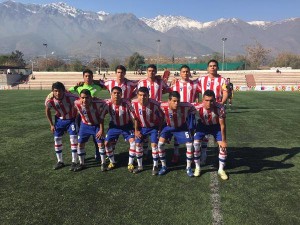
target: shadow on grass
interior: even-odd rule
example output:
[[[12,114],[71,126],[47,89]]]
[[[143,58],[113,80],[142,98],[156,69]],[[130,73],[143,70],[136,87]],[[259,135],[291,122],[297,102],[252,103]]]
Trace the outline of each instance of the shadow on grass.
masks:
[[[282,149],[284,148],[275,148],[271,147],[267,148],[252,148],[246,147],[248,148],[230,148],[230,150],[227,162],[227,169],[237,169],[241,167],[248,167],[248,169],[244,169],[230,172],[231,174],[252,173],[257,173],[262,171],[284,169],[288,169],[294,167],[295,165],[287,161],[292,158],[296,155],[300,153],[300,148]],[[271,158],[276,156],[276,159]]]
[[[296,155],[300,153],[300,148],[285,149],[279,148],[252,148],[249,147],[245,148],[230,148],[226,165],[226,170],[235,170],[230,172],[230,174],[257,173],[262,171],[282,169],[288,169],[296,166],[292,163],[286,162]],[[186,162],[185,151],[182,147],[180,150],[180,158],[178,163],[176,164],[171,163],[171,159],[173,154],[173,149],[166,149],[167,166],[169,171],[184,170],[186,169]],[[202,174],[218,170],[218,155],[217,148],[209,148],[208,153],[207,161],[205,166],[201,167]],[[115,159],[117,164],[117,168],[123,167],[127,167],[128,163],[128,152],[122,152],[115,155]],[[151,151],[149,151],[148,159],[143,161],[144,170],[151,170],[153,165]],[[100,162],[96,162],[93,157],[88,157],[86,161],[87,168],[100,167]],[[280,158],[281,155],[282,160],[274,159],[272,158],[275,157]],[[246,170],[244,167],[248,167]],[[238,169],[243,167],[241,170]]]

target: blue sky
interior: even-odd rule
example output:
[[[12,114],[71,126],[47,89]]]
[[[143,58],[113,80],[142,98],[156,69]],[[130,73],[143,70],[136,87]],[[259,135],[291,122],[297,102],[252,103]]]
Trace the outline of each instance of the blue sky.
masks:
[[[221,18],[238,18],[247,21],[261,20],[268,21],[278,21],[295,17],[300,17],[300,0],[211,0],[146,0],[73,0],[75,1],[67,0],[14,0],[18,2],[27,3],[45,4],[55,2],[64,2],[76,8],[93,11],[104,11],[111,14],[120,13],[132,13],[139,17],[153,18],[159,15],[180,15],[203,22],[207,22]]]

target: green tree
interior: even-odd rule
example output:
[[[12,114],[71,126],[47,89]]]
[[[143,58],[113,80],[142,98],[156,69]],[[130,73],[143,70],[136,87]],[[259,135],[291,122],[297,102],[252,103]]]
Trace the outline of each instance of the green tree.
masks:
[[[144,56],[140,55],[140,54],[136,52],[131,56],[125,60],[127,62],[127,66],[129,70],[136,70],[140,68],[140,65],[145,63],[145,59]]]
[[[21,67],[25,67],[26,63],[24,59],[23,60],[24,54],[20,51],[16,50],[16,51],[11,53],[10,60],[17,66]]]
[[[9,59],[9,55],[1,55],[0,58],[0,65],[4,65],[2,66],[7,65],[8,65]]]
[[[23,57],[24,57],[24,55],[21,51],[17,50],[14,52],[13,52],[9,55],[4,55],[0,56],[0,64],[3,65],[12,66],[25,67],[26,63]]]

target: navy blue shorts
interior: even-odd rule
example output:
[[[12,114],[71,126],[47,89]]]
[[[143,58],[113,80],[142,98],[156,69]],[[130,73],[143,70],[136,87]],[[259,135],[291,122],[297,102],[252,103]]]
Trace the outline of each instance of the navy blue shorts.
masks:
[[[198,123],[197,125],[196,132],[194,136],[194,140],[201,140],[206,136],[204,135],[209,135],[207,134],[213,135],[217,142],[218,141],[222,141],[222,138],[220,124],[210,125],[205,125],[201,123]]]
[[[75,119],[69,119],[71,120],[65,119],[67,120],[60,119],[56,117],[55,118],[55,123],[54,127],[55,127],[54,135],[55,137],[59,137],[63,136],[63,135],[66,130],[69,134],[70,135],[77,135],[77,127],[75,121]]]
[[[172,134],[177,140],[178,144],[183,144],[188,142],[192,142],[193,141],[189,131],[186,127],[182,128],[176,128],[168,126],[164,127],[160,135],[160,137],[164,138],[165,139],[169,140],[172,138]]]
[[[135,137],[133,128],[132,124],[125,125],[123,126],[116,126],[110,123],[109,126],[109,128],[106,135],[105,140],[106,141],[108,141],[117,140],[120,135],[122,134],[124,139],[127,141],[132,138],[134,139]]]
[[[97,143],[103,143],[104,141],[104,139],[97,139],[96,137],[96,133],[100,130],[99,125],[88,125],[81,122],[81,123],[78,136],[78,143],[86,143],[89,139],[90,136],[93,136],[94,140],[96,140]]]
[[[142,138],[137,138],[136,136],[135,141],[137,143],[142,143],[146,137],[150,136],[150,139],[151,143],[156,143],[157,145],[158,141],[158,129],[157,127],[154,127],[150,128],[141,128],[141,132]]]

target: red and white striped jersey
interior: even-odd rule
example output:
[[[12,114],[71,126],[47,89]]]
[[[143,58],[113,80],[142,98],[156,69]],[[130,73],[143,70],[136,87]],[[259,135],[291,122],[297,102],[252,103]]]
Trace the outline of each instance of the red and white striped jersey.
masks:
[[[139,81],[137,88],[137,90],[141,87],[147,87],[149,91],[149,97],[157,101],[161,101],[162,97],[162,93],[166,91],[168,91],[169,87],[161,78],[161,80],[149,81],[148,79],[144,79],[144,80]]]
[[[206,125],[210,125],[219,124],[219,119],[224,119],[226,116],[224,107],[222,104],[216,103],[213,106],[210,110],[208,110],[204,108],[202,103],[195,103],[194,105],[196,109],[199,114],[200,122]]]
[[[179,102],[179,104],[176,110],[173,110],[169,108],[169,103],[167,102],[162,102],[161,104],[161,108],[164,113],[166,122],[168,126],[174,127],[176,128],[180,127],[186,123],[187,119],[190,115],[191,114],[195,114],[196,109],[195,108],[191,103],[185,102]]]
[[[122,90],[122,98],[129,99],[130,99],[135,96],[134,92],[136,88],[137,84],[138,83],[131,82],[133,81],[126,80],[122,83],[119,83],[115,80],[108,80],[104,82],[105,81],[100,80],[100,84],[106,88],[110,93],[111,91],[111,89],[116,86],[120,87]]]
[[[142,127],[151,128],[149,127],[159,126],[163,121],[164,116],[163,112],[160,107],[160,103],[152,99],[149,99],[147,106],[144,106],[139,103],[137,99],[134,99],[132,102],[132,106],[134,109],[136,117],[138,120],[141,126]]]
[[[116,105],[110,100],[108,100],[105,108],[104,109],[104,114],[110,113],[110,121],[113,122],[114,125],[118,126],[122,126],[126,125],[133,120],[131,119],[136,117],[134,110],[131,104],[128,100],[122,99],[122,101],[120,105]]]
[[[81,119],[84,124],[91,125],[96,125],[100,124],[101,120],[103,120],[105,115],[103,111],[106,105],[106,101],[100,99],[94,98],[93,99],[91,103],[88,107],[86,107],[83,105],[81,103],[80,99],[76,101],[75,102],[75,106],[81,116]]]
[[[201,89],[198,80],[193,81],[191,80],[190,80],[186,82],[181,80],[177,80],[171,87],[171,90],[179,92],[180,96],[180,101],[183,102],[191,102],[189,103],[195,102],[197,95],[197,93],[201,93]]]
[[[221,103],[223,95],[223,91],[227,91],[226,86],[226,79],[220,75],[218,74],[216,77],[212,78],[211,79],[208,75],[198,78],[198,80],[202,94],[203,95],[206,90],[210,90],[214,91],[216,97],[216,101]]]
[[[77,113],[77,111],[74,106],[74,102],[78,99],[78,96],[75,95],[68,92],[65,92],[64,97],[60,100],[55,99],[54,97],[48,98],[48,95],[45,101],[45,106],[51,109],[52,108],[54,109],[56,113],[56,117],[57,117],[61,119],[73,119],[76,117]]]

